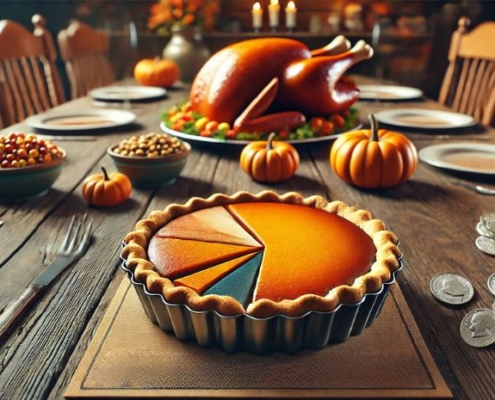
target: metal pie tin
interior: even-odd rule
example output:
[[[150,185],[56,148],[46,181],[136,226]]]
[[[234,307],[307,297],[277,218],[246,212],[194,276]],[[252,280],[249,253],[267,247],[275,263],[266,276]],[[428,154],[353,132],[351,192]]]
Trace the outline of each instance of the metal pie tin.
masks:
[[[220,348],[229,353],[239,352],[243,351],[260,355],[275,352],[294,353],[304,349],[320,349],[330,344],[345,342],[349,337],[362,333],[365,328],[370,327],[380,313],[391,286],[396,280],[397,273],[402,269],[403,262],[399,259],[399,268],[393,272],[391,280],[384,283],[378,292],[366,294],[359,303],[339,305],[336,309],[330,312],[322,312],[312,311],[298,317],[279,315],[266,318],[256,318],[246,314],[234,316],[224,316],[215,311],[196,311],[183,304],[172,304],[167,302],[161,294],[151,293],[146,289],[145,284],[135,281],[132,271],[128,269],[124,260],[121,266],[126,273],[137,293],[143,307],[150,320],[159,326],[162,331],[173,334],[181,341],[192,341],[205,348]]]

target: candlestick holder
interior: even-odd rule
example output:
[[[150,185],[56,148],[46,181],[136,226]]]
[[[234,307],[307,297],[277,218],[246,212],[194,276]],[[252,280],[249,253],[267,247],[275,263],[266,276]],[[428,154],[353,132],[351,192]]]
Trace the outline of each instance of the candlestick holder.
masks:
[[[256,2],[253,6],[253,8],[251,12],[252,13],[252,17],[253,29],[255,33],[259,33],[263,24],[263,12],[261,8],[260,2]]]
[[[279,25],[279,20],[280,6],[278,2],[278,0],[270,0],[270,4],[268,6],[269,25],[270,29],[272,32],[276,32]]]
[[[289,1],[285,9],[285,24],[287,31],[291,33],[295,30],[296,24],[297,9],[295,5],[294,1]]]

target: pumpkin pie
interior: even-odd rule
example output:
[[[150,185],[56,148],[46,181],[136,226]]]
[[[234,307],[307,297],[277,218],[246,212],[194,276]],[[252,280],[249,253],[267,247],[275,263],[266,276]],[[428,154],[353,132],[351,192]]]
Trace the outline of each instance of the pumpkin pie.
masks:
[[[331,312],[346,304],[359,304],[368,294],[380,292],[384,284],[392,280],[394,272],[400,268],[400,253],[395,235],[386,229],[383,221],[373,218],[368,211],[349,206],[340,201],[329,202],[319,196],[304,197],[297,193],[277,194],[270,190],[255,195],[244,191],[231,196],[217,194],[207,199],[193,198],[183,205],[174,204],[161,211],[157,211],[137,224],[135,230],[126,236],[122,259],[134,282],[142,284],[148,293],[160,294],[168,305],[183,305],[194,312],[215,312],[222,317],[245,316],[256,318],[267,318],[275,316],[301,317],[310,312]]]

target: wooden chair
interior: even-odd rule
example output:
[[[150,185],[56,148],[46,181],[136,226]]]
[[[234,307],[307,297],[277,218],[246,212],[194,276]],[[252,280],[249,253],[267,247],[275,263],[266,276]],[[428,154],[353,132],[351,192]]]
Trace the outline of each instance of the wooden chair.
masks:
[[[59,74],[55,66],[56,50],[51,34],[45,28],[45,20],[41,15],[36,15],[31,19],[35,27],[34,34],[18,23],[10,20],[0,20],[0,128],[12,125],[23,120],[28,116],[42,112],[64,102],[65,98]]]
[[[459,21],[458,29],[453,33],[450,45],[448,58],[449,62],[442,84],[439,96],[439,102],[448,106],[458,112],[470,115],[482,124],[495,126],[495,47],[493,43],[495,36],[495,21],[482,23],[469,32],[468,27],[470,23],[468,18],[462,17]]]
[[[76,98],[84,96],[92,89],[108,85],[115,81],[114,73],[108,57],[109,47],[109,38],[104,32],[94,30],[86,24],[76,21],[72,21],[67,29],[60,31],[58,35],[58,40],[61,56],[65,63],[71,90],[71,97]]]

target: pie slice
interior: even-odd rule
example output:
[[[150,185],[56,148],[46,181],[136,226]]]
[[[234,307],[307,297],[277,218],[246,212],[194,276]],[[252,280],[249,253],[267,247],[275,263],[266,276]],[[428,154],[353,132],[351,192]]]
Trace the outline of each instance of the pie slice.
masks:
[[[149,252],[150,261],[155,265],[155,270],[168,279],[174,279],[211,267],[240,256],[261,251],[263,246],[242,246],[234,244],[216,243],[193,240],[184,240],[180,239],[154,236],[150,241]]]
[[[260,243],[253,238],[232,216],[224,207],[218,206],[219,207],[208,208],[189,214],[185,215],[173,220],[158,231],[155,236],[182,239],[198,240],[208,242],[235,244],[247,246],[260,246]]]
[[[213,294],[225,296],[229,296],[235,299],[245,307],[252,301],[252,294],[256,283],[256,279],[263,257],[263,253],[259,252],[255,256],[208,289],[204,294],[206,295]]]
[[[184,277],[177,279],[172,282],[176,285],[186,286],[194,290],[200,294],[202,294],[209,288],[217,282],[233,271],[241,267],[250,261],[253,257],[257,257],[258,252],[255,255],[251,254],[245,255],[225,262]],[[215,292],[215,294],[220,294],[219,292]]]

